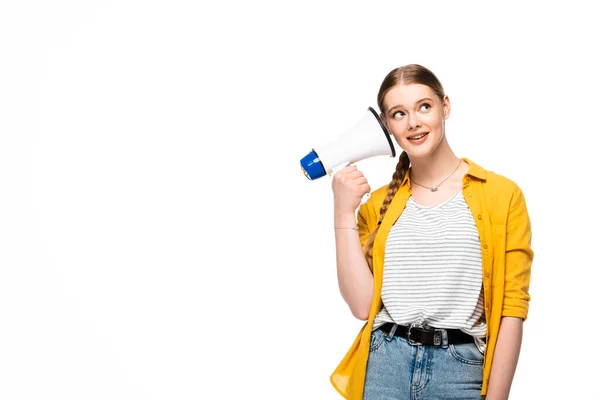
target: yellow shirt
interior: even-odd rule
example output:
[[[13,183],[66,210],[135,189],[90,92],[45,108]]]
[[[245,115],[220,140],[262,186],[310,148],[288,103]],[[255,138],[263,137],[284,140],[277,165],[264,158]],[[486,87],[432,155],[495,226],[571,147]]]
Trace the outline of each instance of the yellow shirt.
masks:
[[[484,169],[468,159],[462,158],[469,166],[468,172],[463,178],[463,194],[474,218],[480,238],[486,321],[487,327],[483,374],[482,396],[486,395],[492,365],[492,361],[502,317],[519,317],[525,320],[528,312],[530,271],[534,253],[531,248],[531,227],[523,193],[515,183],[507,178]],[[410,178],[407,172],[382,222],[374,242],[373,257],[374,295],[368,319],[345,356],[330,377],[331,383],[344,398],[351,400],[362,400],[370,339],[374,319],[382,305],[381,294],[385,243],[390,230],[404,209],[411,192]],[[363,246],[379,221],[379,209],[385,198],[388,189],[387,185],[373,192],[367,202],[359,207],[358,222],[360,239]]]

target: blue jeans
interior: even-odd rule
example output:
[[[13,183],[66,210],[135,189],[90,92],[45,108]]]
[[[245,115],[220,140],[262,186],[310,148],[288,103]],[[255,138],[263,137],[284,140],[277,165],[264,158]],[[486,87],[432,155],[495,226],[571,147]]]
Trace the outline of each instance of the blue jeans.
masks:
[[[455,399],[466,400],[483,398],[480,394],[482,386],[484,356],[474,343],[460,344],[448,344],[444,333],[442,346],[428,345],[413,346],[404,338],[386,335],[380,328],[372,332],[368,359],[363,400],[406,400]]]

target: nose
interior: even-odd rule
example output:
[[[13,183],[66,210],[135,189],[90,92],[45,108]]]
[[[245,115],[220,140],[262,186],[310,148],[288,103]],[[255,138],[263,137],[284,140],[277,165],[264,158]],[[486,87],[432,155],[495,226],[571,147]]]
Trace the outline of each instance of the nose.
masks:
[[[420,128],[422,124],[418,121],[416,116],[411,114],[410,116],[409,114],[408,129],[410,131]]]

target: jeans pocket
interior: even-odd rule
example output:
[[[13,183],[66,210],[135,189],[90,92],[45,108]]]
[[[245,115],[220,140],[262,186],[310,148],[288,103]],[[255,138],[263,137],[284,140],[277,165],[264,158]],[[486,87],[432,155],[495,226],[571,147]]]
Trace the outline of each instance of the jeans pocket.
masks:
[[[449,344],[449,351],[452,356],[459,361],[463,363],[474,365],[483,365],[484,361],[484,355],[480,352],[475,343],[467,343],[463,344]]]
[[[385,337],[381,329],[377,329],[371,333],[369,352],[372,352],[378,349],[384,341]]]

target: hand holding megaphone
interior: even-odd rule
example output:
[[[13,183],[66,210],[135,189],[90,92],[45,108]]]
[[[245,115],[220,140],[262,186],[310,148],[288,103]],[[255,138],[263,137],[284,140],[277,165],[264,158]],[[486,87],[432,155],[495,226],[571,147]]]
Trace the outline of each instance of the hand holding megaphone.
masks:
[[[334,176],[334,192],[345,193],[353,199],[352,193],[357,193],[369,186],[365,179],[364,183],[357,174],[363,174],[355,170],[347,169],[349,164],[375,156],[385,155],[395,157],[396,153],[390,135],[374,109],[369,107],[365,116],[351,129],[333,141],[321,147],[314,148],[306,156],[301,159],[301,167],[304,174],[309,180],[314,180],[326,175],[331,175],[336,168],[341,168]],[[362,197],[361,203],[366,202],[369,197],[370,188]],[[335,181],[335,176],[344,170],[344,173],[338,178],[338,182]],[[360,181],[361,183],[352,182],[352,180]]]
[[[361,171],[359,171],[355,165],[348,165],[334,173],[332,181],[332,188],[334,195],[334,207],[338,212],[345,213],[353,213],[360,204],[364,204],[369,198],[371,189],[367,180]]]

